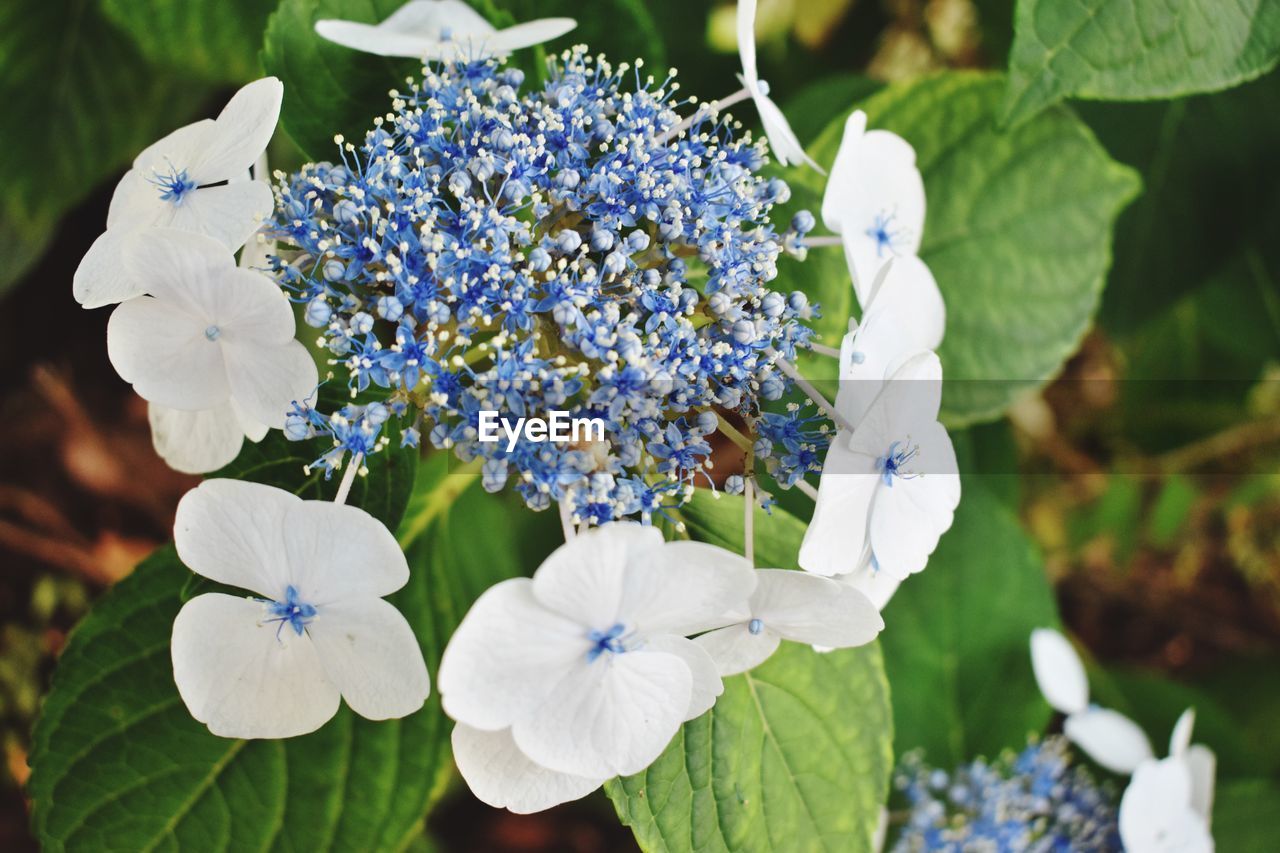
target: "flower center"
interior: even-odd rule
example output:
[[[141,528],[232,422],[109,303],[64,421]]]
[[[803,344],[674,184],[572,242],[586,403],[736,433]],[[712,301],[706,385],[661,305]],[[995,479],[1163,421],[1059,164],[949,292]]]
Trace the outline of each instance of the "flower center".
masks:
[[[886,454],[876,460],[876,466],[886,486],[892,487],[894,477],[909,479],[919,475],[906,467],[919,455],[919,446],[911,444],[909,436],[905,441],[894,441],[890,446]]]
[[[205,338],[211,342],[215,341],[220,337],[221,331],[217,325],[209,325],[204,332]]]
[[[753,635],[757,635],[761,633],[764,627],[763,621],[758,618],[752,618],[748,624],[749,633]]]
[[[624,640],[625,624],[617,623],[605,631],[593,630],[588,633],[588,640],[593,644],[587,653],[587,658],[590,663],[606,652],[617,654],[627,651]]]
[[[876,215],[872,226],[865,231],[866,235],[873,238],[876,242],[877,257],[882,257],[887,249],[891,253],[895,243],[902,233],[893,227],[894,213],[881,213]]]
[[[180,170],[170,164],[168,173],[164,174],[157,170],[150,181],[160,189],[160,199],[178,205],[189,191],[197,188],[197,184],[189,178],[186,169]]]
[[[298,636],[302,635],[306,626],[313,620],[317,613],[316,607],[300,600],[298,590],[290,584],[286,589],[286,595],[284,601],[272,601],[266,602],[270,617],[266,622],[279,622],[278,635],[287,623]]]

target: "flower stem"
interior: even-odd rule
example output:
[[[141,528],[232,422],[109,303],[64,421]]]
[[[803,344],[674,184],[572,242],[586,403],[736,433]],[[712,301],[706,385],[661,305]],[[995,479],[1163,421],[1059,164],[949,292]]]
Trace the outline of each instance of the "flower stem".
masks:
[[[334,503],[340,505],[345,504],[357,474],[363,462],[363,453],[356,453],[348,463],[334,498]]]
[[[806,480],[800,479],[796,481],[795,486],[804,494],[812,500],[816,502],[818,499],[818,491],[810,484]]]
[[[566,493],[563,499],[558,502],[559,513],[564,537],[566,543],[570,541],[576,536],[576,532],[573,523],[569,501],[570,494]]]
[[[852,432],[855,428],[838,411],[810,382],[804,378],[792,364],[771,347],[766,350],[768,355],[775,358],[775,362],[781,371],[791,378],[796,384],[839,428]]]
[[[754,553],[754,507],[755,499],[753,478],[749,476],[745,479],[744,502],[744,556],[754,569],[755,566]]]
[[[749,90],[745,87],[724,98],[706,103],[691,115],[653,141],[655,145],[660,146],[665,144],[687,130],[705,117],[746,99],[751,96]]]
[[[814,353],[838,359],[840,358],[840,349],[820,344],[810,342],[807,347]]]
[[[805,246],[810,248],[839,246],[843,246],[843,238],[838,235],[818,235],[816,236],[805,236],[803,242]]]

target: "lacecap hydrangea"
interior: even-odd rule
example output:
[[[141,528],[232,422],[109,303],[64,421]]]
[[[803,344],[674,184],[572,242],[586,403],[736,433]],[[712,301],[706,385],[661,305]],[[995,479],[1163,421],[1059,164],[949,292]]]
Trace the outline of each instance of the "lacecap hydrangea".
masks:
[[[807,345],[815,309],[803,294],[770,290],[780,253],[800,254],[814,218],[802,212],[782,229],[770,223],[771,209],[790,195],[784,181],[762,175],[767,148],[728,117],[705,107],[682,120],[673,73],[659,83],[640,64],[613,66],[577,47],[549,63],[546,83],[532,86],[521,70],[490,59],[428,65],[406,92],[392,92],[392,108],[357,146],[338,138],[341,163],[313,163],[278,181],[276,213],[266,235],[280,244],[271,269],[332,355],[335,381],[348,381],[355,402],[334,413],[299,405],[285,430],[294,439],[328,435],[333,445],[319,461],[332,471],[348,454],[368,456],[392,441],[413,445],[424,439],[479,465],[490,492],[512,485],[535,510],[563,501],[576,521],[598,523],[682,503],[696,481],[709,482],[709,435],[727,412],[747,423],[756,459],[764,459],[783,485],[820,468],[826,437],[825,419],[795,407],[755,428],[766,402],[782,399],[792,383],[775,363]],[[605,422],[605,440],[575,443],[479,441],[479,413],[492,410],[511,420],[553,410]]]

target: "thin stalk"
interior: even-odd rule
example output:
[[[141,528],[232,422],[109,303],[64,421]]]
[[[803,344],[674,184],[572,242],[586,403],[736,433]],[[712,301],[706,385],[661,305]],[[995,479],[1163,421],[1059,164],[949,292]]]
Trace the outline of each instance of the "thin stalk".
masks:
[[[682,133],[707,116],[715,113],[751,97],[749,90],[744,87],[738,91],[722,99],[706,103],[691,115],[656,139],[654,144],[660,146],[665,144]]]
[[[796,481],[795,486],[804,494],[812,500],[816,502],[818,499],[818,490],[806,481],[802,479]]]
[[[766,350],[769,356],[775,358],[775,362],[780,369],[793,380],[800,389],[840,428],[852,432],[854,428],[838,411],[832,403],[825,398],[809,381],[804,378],[792,364],[784,359],[771,347]]]
[[[357,453],[352,458],[343,472],[343,476],[334,499],[334,503],[340,505],[345,504],[357,474],[363,462],[363,453]]]
[[[754,569],[755,566],[754,553],[754,493],[753,478],[747,477],[745,481],[744,502],[744,556]]]

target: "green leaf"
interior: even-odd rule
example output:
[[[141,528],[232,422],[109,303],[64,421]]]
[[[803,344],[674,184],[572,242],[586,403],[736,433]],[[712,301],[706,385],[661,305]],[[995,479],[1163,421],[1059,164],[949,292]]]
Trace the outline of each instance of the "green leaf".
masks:
[[[171,73],[160,73],[149,67],[132,42],[103,17],[95,0],[70,0],[64,3],[11,0],[0,5],[0,100],[6,113],[0,131],[0,216],[9,231],[21,222],[27,259],[36,254],[43,235],[65,211],[85,197],[98,183],[131,161],[142,149],[189,118],[203,103],[204,90]]]
[[[686,724],[664,753],[645,772],[606,783],[606,789],[624,823],[631,827],[644,851],[870,850],[892,764],[890,707],[879,647],[874,645],[822,655],[805,646],[786,642],[766,663],[749,672],[725,680],[725,691],[711,711]],[[744,507],[742,496],[715,496],[701,489],[680,511],[694,537],[737,550],[742,546]],[[775,507],[772,516],[756,511],[757,549],[761,565],[792,566],[805,525]]]
[[[1217,849],[1231,853],[1271,853],[1275,848],[1276,838],[1280,836],[1280,788],[1273,779],[1259,779],[1231,781],[1221,785],[1215,792],[1212,829]]]
[[[1019,396],[1044,384],[1074,352],[1096,310],[1110,256],[1111,230],[1115,217],[1140,187],[1132,171],[1110,159],[1085,125],[1066,109],[1052,109],[1011,131],[1001,132],[994,121],[1002,87],[999,76],[970,73],[947,73],[887,88],[863,103],[869,126],[894,131],[914,145],[929,201],[921,254],[937,279],[947,305],[947,333],[939,350],[944,369],[943,419],[956,426],[996,418]],[[828,345],[838,341],[852,306],[851,284],[838,249],[814,249],[803,265],[784,259],[792,283],[815,282],[806,289],[824,305],[824,318],[819,329]],[[840,143],[844,117],[832,123],[809,150],[818,163],[831,164]],[[820,200],[820,176],[801,172],[796,179]]]
[[[190,574],[166,546],[108,593],[71,635],[34,734],[31,787],[35,833],[46,849],[401,849],[421,830],[422,816],[449,774],[448,724],[434,695],[423,710],[400,721],[374,722],[358,718],[345,707],[317,733],[294,739],[242,741],[215,737],[188,715],[175,689],[169,655],[169,634]],[[470,487],[477,479],[452,473],[443,454],[424,465],[399,536],[412,566],[409,584],[390,598],[412,623],[433,673],[446,640],[472,599],[490,582],[517,573],[515,529],[496,499]]]
[[[1069,96],[1094,100],[1150,100],[1220,90],[1254,78],[1274,67],[1280,55],[1280,4],[1272,0],[1237,0],[1227,3],[1216,0],[1088,0],[1073,4],[1056,0],[1019,0],[1015,18],[1015,36],[1009,64],[1010,75],[1001,118],[1010,124],[1022,121]]]
[[[242,83],[257,78],[261,73],[258,56],[267,19],[273,8],[273,0],[102,0],[105,15],[130,35],[146,58],[156,63],[172,67],[213,82]]]
[[[40,261],[55,235],[54,222],[42,220],[33,222],[13,219],[0,212],[0,265],[0,297],[11,286],[15,284]]]
[[[808,85],[787,101],[784,110],[793,131],[802,144],[811,144],[831,122],[831,108],[833,104],[842,106],[857,103],[883,88],[883,82],[858,74],[842,73],[826,77]]]
[[[390,110],[390,91],[421,72],[418,61],[387,59],[356,51],[324,40],[314,32],[314,21],[331,17],[377,24],[403,5],[402,0],[282,0],[268,22],[260,61],[266,73],[280,78],[286,88],[280,124],[305,155],[314,160],[335,160],[339,152],[332,139],[338,133],[357,146],[373,126],[373,120]]]
[[[624,823],[631,828],[644,851],[750,851],[809,850],[870,851],[892,764],[888,686],[884,679],[880,651],[876,645],[821,654],[795,644],[785,643],[768,661],[752,671],[725,680],[725,691],[711,711],[685,725],[667,750],[645,772],[606,783],[606,789]]]
[[[594,0],[588,13],[580,0],[493,0],[495,6],[510,13],[514,22],[549,17],[569,17],[577,19],[578,27],[548,45],[547,52],[554,52],[573,44],[587,44],[593,54],[602,53],[614,64],[642,59],[647,63],[646,73],[651,73],[661,80],[667,69],[662,33],[645,0]]]
[[[1229,266],[1234,257],[1251,248],[1269,249],[1279,220],[1271,214],[1280,195],[1280,174],[1273,167],[1274,153],[1280,145],[1280,117],[1272,107],[1280,97],[1280,74],[1275,74],[1225,93],[1150,104],[1081,104],[1078,111],[1113,156],[1141,172],[1145,193],[1120,216],[1116,229],[1115,256],[1100,317],[1107,330],[1119,335],[1134,332],[1183,297],[1207,283],[1211,276]]]
[[[953,527],[943,536],[925,571],[906,580],[884,611],[886,627],[881,636],[886,670],[892,686],[897,753],[923,748],[931,765],[950,767],[980,755],[993,757],[1003,750],[1022,746],[1028,733],[1043,731],[1051,714],[1034,681],[1029,654],[1029,635],[1034,628],[1056,626],[1059,619],[1041,558],[1011,510],[974,478],[967,478]]]

